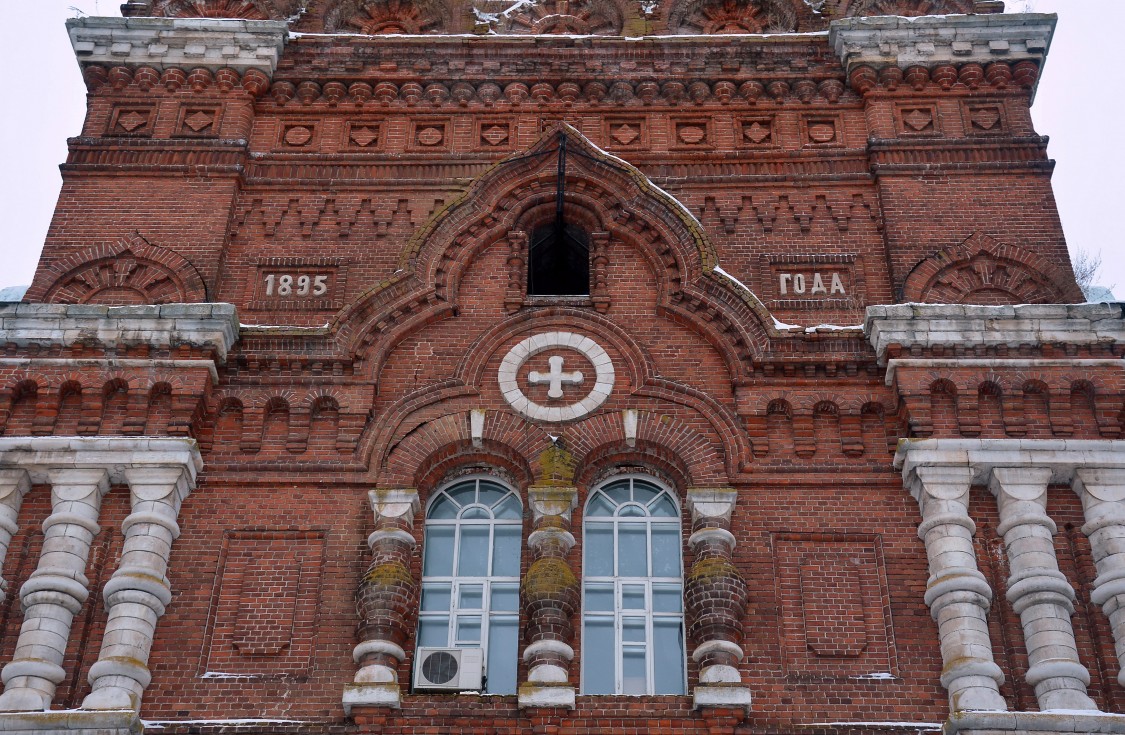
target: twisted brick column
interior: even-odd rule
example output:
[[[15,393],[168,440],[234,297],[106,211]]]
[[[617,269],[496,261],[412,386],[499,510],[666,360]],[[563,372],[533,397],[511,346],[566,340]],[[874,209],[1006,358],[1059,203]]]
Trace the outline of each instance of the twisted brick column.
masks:
[[[166,577],[173,541],[181,534],[177,520],[182,503],[194,485],[194,467],[184,466],[129,468],[123,472],[130,487],[131,512],[122,523],[124,541],[120,563],[103,591],[108,617],[99,658],[88,672],[93,691],[83,700],[82,709],[139,709],[142,695],[152,678],[147,665],[158,621],[171,601],[171,587]]]
[[[570,531],[571,512],[577,505],[577,489],[572,487],[531,487],[527,493],[533,518],[533,530],[527,538],[532,560],[521,587],[526,622],[525,639],[528,644],[522,656],[529,666],[528,682],[520,687],[518,700],[520,708],[553,707],[575,708],[575,690],[569,681],[569,667],[575,653],[570,644],[574,634],[572,619],[579,606],[580,585],[568,562],[568,555],[576,542]]]
[[[913,469],[907,479],[908,488],[919,503],[923,519],[918,532],[926,547],[930,571],[925,599],[937,624],[944,666],[941,681],[949,693],[952,710],[1007,710],[998,688],[1005,678],[993,659],[987,617],[993,594],[987,581],[978,569],[973,544],[976,527],[968,512],[968,498],[975,471],[969,466],[926,466]]]
[[[376,528],[368,539],[372,560],[357,591],[358,636],[361,641],[353,650],[353,658],[360,666],[351,685],[346,686],[343,696],[344,710],[350,715],[354,707],[401,707],[401,693],[398,683],[398,664],[406,658],[403,647],[411,632],[411,621],[417,608],[418,586],[410,570],[410,559],[416,543],[413,535],[414,519],[421,505],[416,489],[375,489],[368,494]]]
[[[1058,568],[1053,537],[1058,528],[1046,511],[1048,487],[1053,474],[1050,468],[1021,467],[1017,468],[994,468],[989,487],[998,500],[1001,521],[996,531],[1004,538],[1010,567],[1007,598],[1021,618],[1030,666],[1024,678],[1035,690],[1040,709],[1098,710],[1085,691],[1090,679],[1087,669],[1080,663],[1071,620],[1076,596],[1069,582]]]
[[[5,469],[0,471],[0,569],[2,569],[11,540],[18,530],[17,520],[22,503],[24,497],[30,489],[30,479],[27,471],[20,469]],[[7,600],[7,581],[0,577],[0,602]]]
[[[1108,469],[1078,469],[1075,474],[1074,488],[1081,498],[1086,522],[1082,530],[1090,539],[1093,557],[1098,574],[1091,597],[1092,601],[1101,606],[1110,622],[1120,667],[1118,682],[1125,686],[1125,468]]]
[[[732,514],[737,500],[737,491],[730,488],[697,488],[688,490],[687,501],[692,517],[692,533],[689,539],[695,558],[688,576],[685,592],[689,638],[697,644],[692,655],[701,666],[700,681],[694,692],[695,707],[750,708],[751,692],[742,683],[739,667],[744,657],[742,646],[744,620],[748,602],[747,585],[733,561],[733,551],[737,541],[730,530]]]
[[[0,699],[0,711],[33,711],[49,709],[58,685],[66,676],[62,665],[73,620],[87,598],[89,582],[84,574],[92,540],[100,530],[97,522],[102,499],[109,488],[109,475],[105,469],[50,470],[52,513],[43,523],[44,539],[38,567],[20,590],[24,618],[13,659],[0,673],[6,689]]]

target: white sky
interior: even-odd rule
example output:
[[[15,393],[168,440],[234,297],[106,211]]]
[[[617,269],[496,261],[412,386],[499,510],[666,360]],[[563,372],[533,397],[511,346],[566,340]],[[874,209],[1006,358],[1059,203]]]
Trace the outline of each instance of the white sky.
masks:
[[[1059,161],[1053,181],[1070,247],[1102,255],[1103,265],[1098,281],[1125,294],[1125,229],[1119,220],[1125,188],[1125,150],[1113,132],[1125,117],[1125,102],[1108,75],[1119,63],[1118,39],[1125,24],[1125,3],[1120,0],[1008,0],[1009,9],[1059,13],[1060,21],[1034,110],[1038,132],[1051,137],[1050,155]],[[4,95],[8,112],[0,116],[0,255],[0,287],[30,283],[62,181],[57,166],[66,159],[66,137],[78,134],[84,113],[85,90],[65,32],[64,20],[80,11],[90,15],[117,15],[121,0],[0,0],[5,18],[0,45],[0,68],[8,69]]]

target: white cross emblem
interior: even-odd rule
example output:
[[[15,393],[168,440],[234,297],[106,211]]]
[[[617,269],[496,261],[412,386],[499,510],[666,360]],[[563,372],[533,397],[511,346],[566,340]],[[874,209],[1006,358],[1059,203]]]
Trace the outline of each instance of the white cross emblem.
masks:
[[[607,400],[614,386],[615,374],[611,358],[593,339],[579,334],[567,332],[550,332],[529,337],[512,348],[502,360],[498,373],[499,387],[505,399],[516,412],[532,420],[558,422],[580,418],[594,411]],[[568,350],[580,353],[593,366],[595,374],[593,387],[581,400],[567,405],[544,406],[530,400],[521,389],[518,380],[520,369],[532,357],[543,352]],[[564,372],[565,357],[557,354],[551,356],[548,361],[550,368],[548,372],[531,371],[526,377],[529,385],[547,385],[550,400],[564,397],[564,386],[580,385],[586,380],[582,371]]]
[[[563,373],[564,358],[560,356],[553,356],[549,358],[550,372],[546,374],[535,371],[529,373],[528,380],[532,385],[549,384],[548,398],[562,398],[564,394],[562,388],[562,384],[577,385],[583,383],[583,373],[579,371],[568,373]]]

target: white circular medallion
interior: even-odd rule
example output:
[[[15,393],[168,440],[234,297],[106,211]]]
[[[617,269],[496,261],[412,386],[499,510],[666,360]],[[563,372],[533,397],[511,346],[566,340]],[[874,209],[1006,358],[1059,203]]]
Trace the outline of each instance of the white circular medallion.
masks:
[[[552,422],[568,421],[582,417],[597,409],[609,396],[616,380],[612,360],[602,347],[586,336],[568,332],[549,332],[527,338],[512,348],[504,358],[498,370],[499,387],[504,397],[514,410],[529,419]],[[579,401],[564,406],[544,406],[530,400],[518,384],[519,369],[533,356],[552,350],[571,350],[582,354],[594,366],[595,374],[592,389]],[[564,398],[569,387],[587,384],[587,377],[580,371],[566,372],[564,355],[552,355],[549,360],[550,371],[544,374],[533,370],[526,378],[531,385],[547,385],[549,398]]]

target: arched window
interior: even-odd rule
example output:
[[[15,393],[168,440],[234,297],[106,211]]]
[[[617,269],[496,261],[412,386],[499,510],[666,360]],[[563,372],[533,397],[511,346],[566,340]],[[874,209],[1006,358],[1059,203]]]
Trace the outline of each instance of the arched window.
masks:
[[[670,491],[646,478],[624,476],[602,486],[589,496],[584,518],[582,686],[583,694],[683,694],[685,690],[685,658],[680,510]]]
[[[579,227],[561,221],[537,227],[530,238],[527,290],[528,296],[588,296],[590,292],[590,246],[589,235]]]
[[[460,480],[437,493],[430,502],[426,513],[421,608],[417,641],[418,647],[479,647],[485,650],[486,693],[513,694],[517,688],[519,585],[522,521],[522,505],[517,495],[509,488],[489,477]]]

